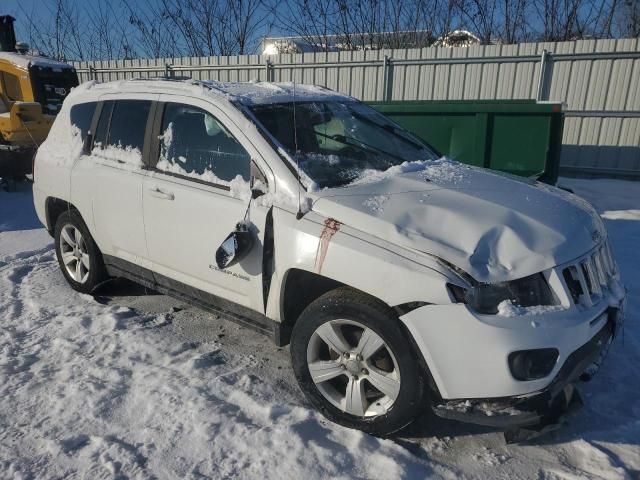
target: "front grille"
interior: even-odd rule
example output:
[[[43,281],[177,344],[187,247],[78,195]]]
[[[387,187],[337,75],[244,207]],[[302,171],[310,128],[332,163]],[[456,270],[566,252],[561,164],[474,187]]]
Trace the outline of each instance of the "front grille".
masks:
[[[591,306],[599,302],[608,291],[616,273],[616,266],[609,247],[608,242],[604,242],[599,248],[577,261],[573,264],[565,267],[562,272],[566,284],[574,303],[586,306]]]

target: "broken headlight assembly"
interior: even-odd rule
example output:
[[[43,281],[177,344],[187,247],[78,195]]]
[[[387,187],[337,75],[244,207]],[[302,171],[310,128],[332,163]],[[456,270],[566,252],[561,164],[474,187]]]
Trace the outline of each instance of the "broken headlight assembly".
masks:
[[[556,305],[558,301],[543,275],[539,273],[516,280],[497,283],[480,283],[475,285],[463,292],[457,289],[451,289],[453,295],[456,300],[468,304],[471,309],[482,314],[496,314],[500,303],[506,300],[518,306],[523,307]]]

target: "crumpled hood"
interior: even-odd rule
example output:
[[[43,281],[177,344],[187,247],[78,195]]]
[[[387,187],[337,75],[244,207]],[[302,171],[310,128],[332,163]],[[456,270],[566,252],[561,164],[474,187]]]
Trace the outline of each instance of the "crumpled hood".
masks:
[[[372,182],[321,191],[313,203],[313,210],[322,215],[392,243],[439,257],[462,269],[479,282],[499,282],[524,277],[572,260],[593,248],[607,235],[599,216],[587,202],[565,191],[526,179],[448,161],[436,161],[433,165],[418,172],[387,176],[381,175]]]

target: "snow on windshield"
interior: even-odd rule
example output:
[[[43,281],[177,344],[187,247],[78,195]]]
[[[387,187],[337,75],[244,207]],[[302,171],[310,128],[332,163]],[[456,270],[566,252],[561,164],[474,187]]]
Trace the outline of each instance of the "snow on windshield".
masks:
[[[333,99],[253,105],[249,109],[259,123],[265,135],[276,141],[287,156],[318,188],[328,188],[347,185],[355,181],[365,173],[371,171],[385,172],[393,167],[415,162],[424,162],[437,159],[435,154],[421,141],[373,109],[359,102]]]

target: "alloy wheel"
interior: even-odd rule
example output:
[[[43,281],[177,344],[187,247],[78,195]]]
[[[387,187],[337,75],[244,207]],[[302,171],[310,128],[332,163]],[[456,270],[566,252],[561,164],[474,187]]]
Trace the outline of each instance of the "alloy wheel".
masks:
[[[399,368],[394,354],[382,338],[373,330],[358,322],[344,319],[335,319],[327,322],[319,326],[312,335],[307,346],[307,364],[312,379],[323,397],[336,407],[349,414],[362,417],[370,417],[385,414],[391,409],[399,394],[401,382]]]
[[[86,243],[79,229],[71,224],[67,224],[62,228],[60,238],[60,252],[62,260],[67,272],[74,281],[81,284],[86,282],[89,276],[90,268],[90,258]]]

